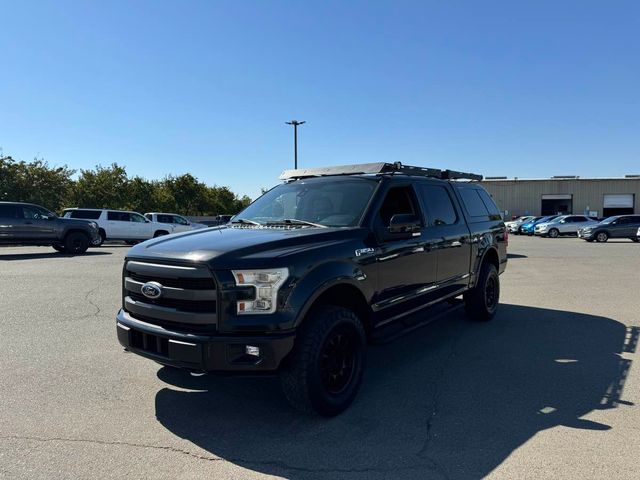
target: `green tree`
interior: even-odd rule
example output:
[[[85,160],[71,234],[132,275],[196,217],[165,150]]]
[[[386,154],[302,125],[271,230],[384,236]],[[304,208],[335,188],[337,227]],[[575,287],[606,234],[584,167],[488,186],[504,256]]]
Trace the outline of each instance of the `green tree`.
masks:
[[[76,183],[72,197],[74,205],[87,208],[104,208],[121,209],[126,207],[128,203],[128,179],[125,168],[114,163],[109,167],[96,166],[95,170],[82,170]]]

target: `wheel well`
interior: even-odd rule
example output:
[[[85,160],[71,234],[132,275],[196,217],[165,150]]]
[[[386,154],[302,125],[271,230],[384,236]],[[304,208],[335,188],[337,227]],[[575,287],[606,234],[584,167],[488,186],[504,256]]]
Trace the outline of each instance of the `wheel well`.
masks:
[[[161,229],[154,232],[154,237],[155,237],[161,234],[168,235],[169,233],[167,230],[163,230]]]
[[[491,247],[486,253],[483,259],[483,263],[485,262],[489,262],[494,265],[497,271],[499,271],[499,258],[497,253],[495,249]]]
[[[106,239],[106,232],[103,228],[99,228],[99,234],[102,234]]]
[[[80,233],[84,235],[88,238],[90,238],[90,236],[84,230],[78,229],[69,229],[71,230],[67,230],[64,236],[65,240],[67,236],[73,233]]]
[[[312,308],[318,305],[333,305],[343,307],[353,311],[359,317],[363,324],[365,331],[368,335],[371,329],[371,319],[372,311],[364,296],[359,289],[354,286],[347,284],[340,284],[331,287],[320,295],[313,303]]]

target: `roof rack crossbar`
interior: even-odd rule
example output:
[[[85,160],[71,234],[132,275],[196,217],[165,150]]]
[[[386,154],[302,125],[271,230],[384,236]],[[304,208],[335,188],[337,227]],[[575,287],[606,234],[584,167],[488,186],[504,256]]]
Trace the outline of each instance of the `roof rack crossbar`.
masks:
[[[373,174],[377,175],[386,174],[402,174],[412,176],[418,176],[436,178],[446,180],[453,180],[462,179],[479,181],[483,179],[483,175],[455,171],[415,166],[404,165],[400,162],[390,163],[381,162],[375,163],[348,165],[319,168],[286,170],[280,175],[280,179],[285,180],[289,180],[314,177],[365,174]]]

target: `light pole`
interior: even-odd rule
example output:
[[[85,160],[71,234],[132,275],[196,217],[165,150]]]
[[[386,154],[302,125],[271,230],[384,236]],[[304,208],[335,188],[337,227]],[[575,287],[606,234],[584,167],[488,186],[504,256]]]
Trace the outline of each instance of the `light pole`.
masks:
[[[294,127],[294,168],[297,169],[297,163],[298,165],[297,158],[297,127],[307,122],[303,121],[293,120],[289,122],[285,122],[286,124],[293,125]]]

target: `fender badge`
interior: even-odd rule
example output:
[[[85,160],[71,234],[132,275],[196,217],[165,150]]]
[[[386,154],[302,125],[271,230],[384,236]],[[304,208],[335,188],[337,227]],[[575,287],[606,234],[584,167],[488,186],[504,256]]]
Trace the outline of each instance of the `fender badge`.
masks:
[[[356,249],[355,252],[355,256],[357,257],[370,253],[372,253],[376,250],[373,248],[363,248],[361,249]]]

